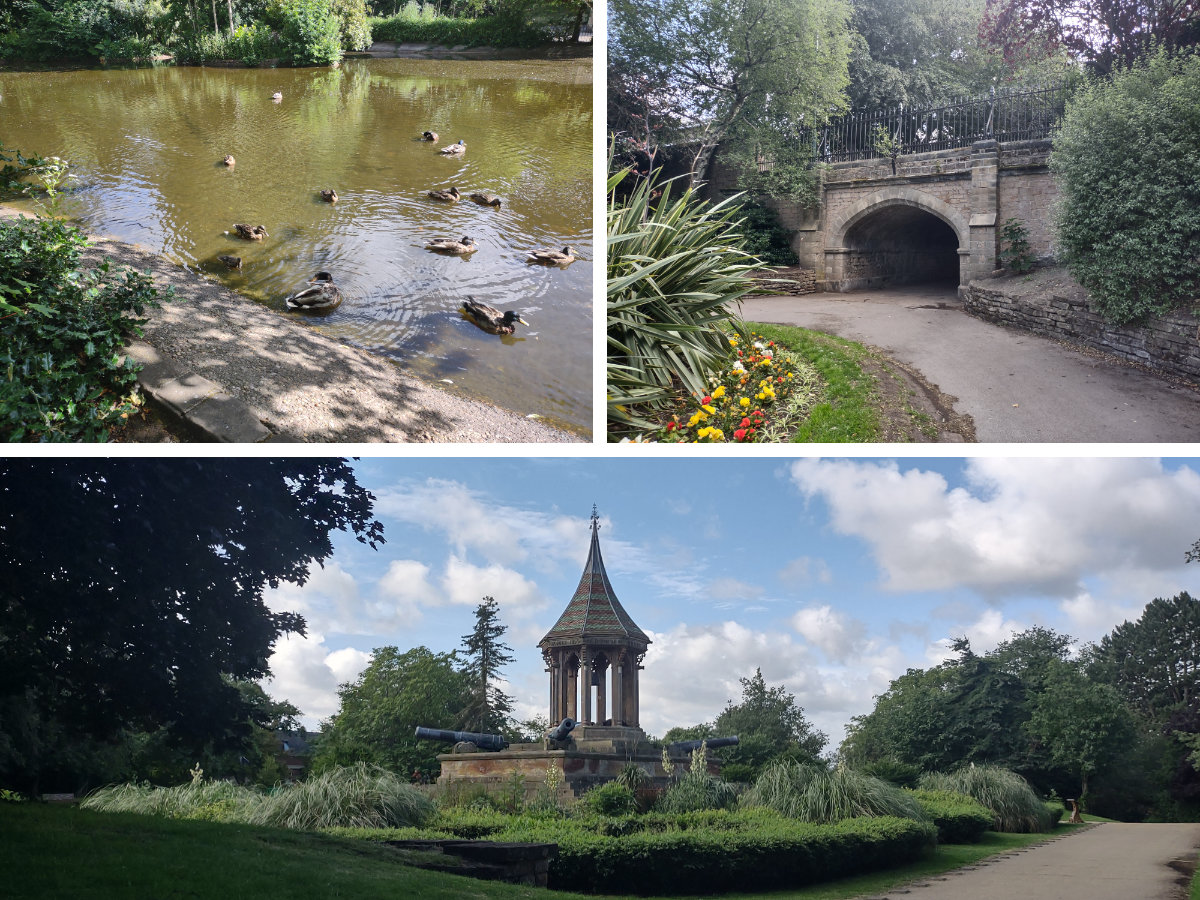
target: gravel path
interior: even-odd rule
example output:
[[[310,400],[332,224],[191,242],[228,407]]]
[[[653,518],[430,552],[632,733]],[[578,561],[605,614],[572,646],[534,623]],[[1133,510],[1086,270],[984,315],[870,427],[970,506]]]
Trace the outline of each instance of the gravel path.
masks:
[[[135,245],[96,237],[84,257],[91,266],[108,257],[116,263],[152,273],[160,289],[173,285],[177,299],[151,314],[144,340],[167,358],[223,387],[229,394],[247,405],[278,440],[302,442],[505,442],[558,443],[587,441],[583,437],[408,376],[387,359],[353,348],[236,293],[210,279]]]
[[[996,857],[990,861],[873,896],[870,900],[1012,900],[1181,900],[1188,896],[1189,875],[1200,847],[1200,824],[1136,824],[1104,823],[1066,837]]]

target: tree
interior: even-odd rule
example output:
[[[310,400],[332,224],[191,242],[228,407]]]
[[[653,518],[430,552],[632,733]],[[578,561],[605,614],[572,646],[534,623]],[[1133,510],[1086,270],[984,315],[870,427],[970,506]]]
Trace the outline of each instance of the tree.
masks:
[[[1104,768],[1118,756],[1134,736],[1133,719],[1118,692],[1110,686],[1091,681],[1073,664],[1056,660],[1046,668],[1043,678],[1043,690],[1033,699],[1028,731],[1039,741],[1041,752],[1046,753],[1054,763],[1072,772],[1080,781],[1079,799],[1087,799],[1089,777]]]
[[[1015,66],[1027,59],[1043,56],[1061,47],[1100,74],[1110,74],[1117,66],[1128,66],[1158,48],[1173,49],[1190,46],[1200,42],[1200,0],[987,0],[986,10],[979,32],[981,41],[1000,49],[1009,64]]]
[[[817,761],[827,741],[826,735],[814,729],[805,717],[803,708],[798,705],[794,696],[782,686],[768,687],[759,668],[753,677],[740,679],[743,691],[740,703],[729,702],[713,723],[712,734],[719,737],[739,735],[740,744],[723,754],[728,762],[760,767],[772,759],[785,756],[807,762]]]
[[[314,771],[362,761],[381,766],[406,776],[418,773],[425,779],[435,778],[440,770],[435,756],[450,749],[446,744],[415,738],[416,726],[462,731],[461,714],[467,704],[470,686],[460,670],[457,653],[436,653],[423,646],[401,653],[393,646],[374,649],[370,663],[355,681],[339,687],[340,709],[323,727],[323,734],[313,762]]]
[[[512,711],[512,699],[497,685],[501,669],[512,660],[511,649],[500,640],[508,629],[498,621],[499,612],[498,605],[494,597],[486,596],[475,610],[476,623],[473,631],[461,639],[466,656],[461,672],[469,684],[470,699],[461,717],[466,730],[487,733],[497,733],[508,730]]]
[[[845,83],[849,7],[841,0],[616,0],[610,6],[609,57],[626,75],[627,91],[633,75],[646,76],[642,87],[650,93],[646,101],[653,109],[666,110],[682,126],[690,156],[689,175],[692,185],[705,180],[714,151],[727,140],[752,154],[758,139],[774,143],[780,134],[797,137],[800,127],[822,123],[841,103]]]
[[[150,732],[165,726],[183,743],[238,745],[249,733],[247,700],[228,679],[259,679],[269,674],[268,660],[279,637],[304,631],[304,619],[296,613],[269,611],[262,590],[287,582],[303,585],[313,564],[320,564],[332,554],[331,532],[346,529],[373,548],[383,542],[382,525],[371,518],[372,498],[345,461],[312,459],[86,459],[0,460],[0,647],[0,701],[8,705],[31,705],[66,735],[104,740],[127,730]],[[16,746],[0,756],[0,775],[37,780]]]

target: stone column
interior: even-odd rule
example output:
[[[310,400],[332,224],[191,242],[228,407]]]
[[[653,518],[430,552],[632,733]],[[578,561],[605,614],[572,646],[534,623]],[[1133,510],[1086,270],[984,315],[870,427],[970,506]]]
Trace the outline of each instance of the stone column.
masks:
[[[625,695],[623,673],[626,663],[624,654],[616,660],[612,668],[613,690],[613,716],[614,724],[621,725],[626,724],[625,705]]]
[[[968,193],[970,244],[970,256],[962,260],[961,284],[966,284],[970,280],[989,277],[996,267],[997,249],[999,143],[993,139],[973,143],[971,150],[971,183]]]
[[[592,680],[593,662],[590,653],[585,649],[581,662],[579,680],[582,693],[581,700],[580,715],[578,721],[582,724],[592,724]]]
[[[596,668],[597,677],[596,716],[597,723],[602,725],[607,717],[606,712],[606,704],[605,677],[607,673],[607,661],[601,661]]]
[[[626,692],[625,703],[625,720],[627,725],[636,727],[639,723],[638,680],[638,664],[632,654],[627,664],[626,683],[625,688]]]
[[[549,718],[552,725],[561,720],[559,705],[560,696],[559,683],[559,678],[560,670],[558,665],[551,664],[548,670],[550,675],[550,689]]]
[[[577,722],[579,721],[577,699],[578,701],[578,690],[577,686],[578,676],[578,670],[577,665],[568,660],[565,661],[568,668],[566,680],[566,710],[565,715],[570,717]]]

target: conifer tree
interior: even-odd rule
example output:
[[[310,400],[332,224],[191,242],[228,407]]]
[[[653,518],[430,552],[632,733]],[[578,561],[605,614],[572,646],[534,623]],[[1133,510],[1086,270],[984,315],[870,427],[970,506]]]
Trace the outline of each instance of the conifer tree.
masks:
[[[470,700],[462,715],[465,730],[487,733],[498,733],[507,728],[512,714],[512,700],[497,684],[501,669],[512,660],[512,649],[501,640],[508,628],[499,622],[498,602],[492,597],[486,596],[475,610],[476,623],[472,633],[463,636],[462,645],[465,651],[466,661],[461,671],[469,683]]]

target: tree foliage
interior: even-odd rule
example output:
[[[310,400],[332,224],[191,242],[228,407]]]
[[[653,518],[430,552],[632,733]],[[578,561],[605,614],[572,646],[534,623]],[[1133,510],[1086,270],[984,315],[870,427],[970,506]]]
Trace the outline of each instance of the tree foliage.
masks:
[[[1200,288],[1200,113],[1194,99],[1200,95],[1200,56],[1191,54],[1174,57],[1162,53],[1114,74],[1110,82],[1095,81],[1073,97],[1056,138],[1050,164],[1061,190],[1057,232],[1064,259],[1077,280],[1089,291],[1098,310],[1115,325],[1133,322],[1192,302]]]
[[[436,653],[422,646],[401,653],[394,645],[374,650],[370,663],[355,681],[339,687],[340,709],[322,728],[322,738],[312,765],[315,771],[362,762],[378,765],[408,777],[415,773],[428,780],[438,776],[437,754],[448,751],[448,744],[416,739],[414,732],[417,726],[463,731],[462,711],[469,705],[470,685],[461,670],[457,653]]]
[[[293,612],[273,612],[263,603],[263,589],[287,582],[303,585],[311,567],[332,555],[331,532],[345,529],[373,548],[383,542],[382,526],[370,516],[373,500],[345,461],[312,459],[10,459],[0,463],[0,559],[0,703],[34,709],[42,735],[51,727],[68,739],[110,740],[125,731],[168,730],[184,746],[238,746],[250,735],[253,709],[235,681],[265,677],[275,642],[283,635],[304,632],[304,618]],[[25,752],[40,739],[36,728],[0,750],[0,771],[34,779],[37,766]]]
[[[465,658],[461,671],[468,683],[470,699],[462,714],[465,730],[487,733],[511,732],[512,700],[498,684],[503,667],[512,661],[511,648],[501,641],[508,628],[499,622],[499,609],[495,598],[488,596],[475,609],[476,627],[461,640]]]
[[[754,676],[740,679],[743,694],[739,703],[729,702],[713,723],[714,736],[739,735],[739,745],[724,752],[726,761],[758,768],[774,759],[785,758],[805,763],[818,761],[827,741],[827,735],[812,727],[795,698],[783,685],[771,687],[767,685],[760,669],[756,669]]]
[[[795,134],[801,126],[819,123],[841,105],[846,76],[849,6],[842,0],[621,0],[615,0],[610,6],[609,56],[624,75],[622,90],[645,110],[635,114],[677,122],[690,148],[689,174],[693,184],[705,180],[714,150],[728,139],[752,149],[757,135]]]

